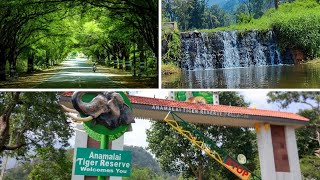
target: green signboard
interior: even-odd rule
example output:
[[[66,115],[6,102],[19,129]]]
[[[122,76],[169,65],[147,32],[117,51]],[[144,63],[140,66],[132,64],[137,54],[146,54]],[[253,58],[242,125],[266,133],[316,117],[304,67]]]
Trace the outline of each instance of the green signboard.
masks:
[[[99,176],[126,176],[126,177],[130,176],[131,170],[131,151],[108,150],[104,149],[86,148],[77,148],[75,167],[75,175]]]

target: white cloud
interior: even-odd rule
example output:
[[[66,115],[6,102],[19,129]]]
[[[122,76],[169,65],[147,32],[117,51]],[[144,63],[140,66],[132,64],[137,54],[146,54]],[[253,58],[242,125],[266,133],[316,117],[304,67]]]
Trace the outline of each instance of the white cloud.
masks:
[[[124,144],[127,145],[138,146],[147,147],[148,143],[147,145],[146,138],[147,138],[146,134],[146,130],[150,128],[151,124],[151,122],[147,120],[137,119],[135,119],[135,123],[132,124],[132,129],[134,130],[130,132],[126,132],[124,136]]]
[[[274,110],[278,110],[276,106],[273,104],[271,104],[267,103],[267,93],[270,91],[264,90],[259,90],[251,91],[253,90],[248,90],[246,91],[239,91],[240,94],[244,96],[245,101],[249,102],[250,104],[249,108],[254,108],[254,107],[258,109]]]

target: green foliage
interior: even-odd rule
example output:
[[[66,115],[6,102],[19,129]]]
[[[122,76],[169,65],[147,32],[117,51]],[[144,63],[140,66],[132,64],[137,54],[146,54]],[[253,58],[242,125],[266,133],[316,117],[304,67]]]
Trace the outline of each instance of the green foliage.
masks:
[[[149,152],[147,152],[144,148],[135,146],[124,146],[124,150],[131,151],[132,155],[132,164],[134,167],[141,168],[147,168],[152,170],[153,172],[158,173],[160,172],[160,168],[159,165]]]
[[[134,168],[133,167],[132,172],[130,177],[125,177],[122,179],[127,180],[147,180],[145,179],[152,180],[164,180],[164,178],[156,174],[152,169],[148,168]]]
[[[282,49],[288,48],[295,49],[293,48],[301,49],[305,52],[311,57],[315,57],[320,54],[320,49],[319,51],[320,43],[320,31],[319,33],[320,25],[320,4],[316,4],[314,9],[309,8],[302,14],[296,12],[303,11],[302,9],[296,9],[294,16],[292,14],[290,18],[286,14],[284,18],[273,23],[272,26],[273,29],[277,34],[278,39]]]
[[[181,68],[178,67],[175,63],[171,62],[167,63],[169,64],[162,64],[161,73],[164,75],[174,74],[178,75],[181,74]]]
[[[162,40],[163,46],[162,48],[166,51],[165,54],[162,55],[162,62],[166,64],[167,64],[170,62],[177,64],[179,64],[180,59],[181,55],[181,46],[180,33],[178,30],[174,30],[166,29],[166,27],[163,31]]]
[[[304,178],[309,179],[320,179],[320,172],[319,174],[320,168],[320,158],[318,158],[314,156],[306,156],[301,159],[300,160],[300,164],[301,172]]]
[[[237,22],[240,23],[249,23],[252,19],[253,21],[253,17],[252,16],[245,13],[239,13],[237,16]]]
[[[67,180],[71,179],[72,172],[73,150],[71,149],[68,151],[64,149],[55,149],[52,147],[45,147],[47,148],[42,148],[38,150],[35,161],[32,164],[33,168],[29,175],[28,176],[29,179],[36,180],[44,180],[42,179],[51,180]]]
[[[217,5],[209,6],[207,1],[203,0],[172,0],[174,1],[166,0],[162,0],[162,9],[163,15],[162,20],[171,22],[175,21],[178,22],[180,29],[184,31],[192,29],[214,28],[216,27],[225,26],[230,24],[230,15],[227,13]]]
[[[36,150],[44,146],[47,147],[52,147],[58,144],[62,147],[68,146],[68,141],[72,134],[72,129],[67,125],[66,120],[67,119],[58,102],[57,93],[53,92],[25,92],[21,93],[13,92],[0,92],[0,116],[1,114],[0,122],[3,129],[0,134],[0,154],[5,150],[15,150],[10,152],[10,154],[20,157],[27,156],[31,149]]]
[[[28,180],[28,175],[32,170],[31,162],[24,162],[15,167],[6,171],[4,175],[4,180],[18,180],[16,179],[23,180]]]
[[[320,148],[318,143],[315,139],[317,136],[317,131],[320,131],[319,127],[316,125],[320,123],[319,116],[319,112],[318,114],[316,110],[305,110],[300,110],[299,114],[309,119],[310,119],[309,125],[299,129],[296,131],[297,143],[299,154],[300,157],[305,156],[309,156],[314,155],[314,151],[318,148]]]
[[[238,14],[239,20],[239,24],[234,25],[227,27],[212,29],[202,30],[208,32],[227,30],[236,30],[245,31],[254,29],[263,30],[273,29],[277,35],[279,41],[280,47],[283,50],[287,48],[295,49],[293,48],[301,49],[305,52],[311,57],[315,57],[319,55],[320,39],[320,4],[315,0],[297,0],[292,3],[285,3],[279,6],[280,7],[276,10],[272,8],[265,12],[261,18],[257,19],[251,19],[252,16],[249,14],[243,14],[242,12]]]
[[[27,0],[15,1],[5,0],[0,3],[2,9],[0,16],[0,80],[6,80],[7,73],[11,77],[15,76],[17,71],[31,73],[36,69],[44,69],[58,64],[67,58],[68,53],[72,51],[84,52],[95,60],[104,62],[107,57],[115,57],[117,61],[122,61],[129,56],[129,47],[138,45],[141,56],[141,61],[147,60],[150,68],[146,68],[146,74],[150,73],[155,74],[156,70],[158,47],[158,4],[156,0],[145,1],[135,0],[128,2],[119,3],[112,1],[80,1],[82,0],[70,1],[58,0],[56,1],[44,0],[40,2],[37,0]]]
[[[233,174],[209,157],[205,155],[197,148],[167,125],[160,122],[154,122],[151,127],[147,132],[147,140],[149,143],[148,147],[157,158],[159,161],[163,170],[170,172],[182,173],[184,178],[193,177],[197,178],[201,177],[204,179],[231,179],[236,177]],[[219,126],[198,125],[194,125],[198,130],[218,144],[223,149],[229,152],[234,156],[240,153],[245,154],[248,160],[247,167],[252,170],[256,168],[257,148],[254,141],[255,137],[254,132],[246,128],[239,128]],[[225,105],[248,106],[248,103],[245,102],[242,97],[235,92],[222,92],[220,95],[220,103]],[[185,100],[182,96],[180,100]]]
[[[289,92],[276,91],[267,93],[269,97],[268,102],[277,103],[283,108],[287,108],[289,105],[296,104],[304,105],[306,108],[299,111],[299,114],[305,117],[310,119],[309,125],[298,130],[296,135],[297,137],[299,153],[300,156],[310,156],[314,155],[316,149],[320,149],[319,145],[320,143],[320,136],[319,138],[320,130],[320,92],[314,92],[310,91],[306,92]],[[316,166],[316,164],[312,164],[311,166]],[[313,157],[316,158],[316,156]],[[305,162],[307,161],[302,161]],[[309,161],[312,162],[314,161]]]
[[[48,180],[67,180],[71,179],[72,171],[73,149],[66,150],[64,149],[55,149],[52,147],[41,147],[32,158],[32,161],[19,162],[19,165],[7,171],[4,178],[6,180],[17,180],[15,179],[24,180],[41,180],[45,179]]]

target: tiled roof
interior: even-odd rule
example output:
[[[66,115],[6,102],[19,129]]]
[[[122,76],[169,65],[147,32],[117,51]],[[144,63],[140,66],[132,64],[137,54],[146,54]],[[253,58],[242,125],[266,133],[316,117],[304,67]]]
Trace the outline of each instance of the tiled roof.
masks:
[[[219,105],[204,104],[200,104],[170,100],[162,99],[151,98],[135,96],[129,96],[129,98],[132,104],[154,105],[163,106],[182,108],[192,109],[199,110],[205,110],[221,112],[225,112],[237,114],[253,115],[256,116],[269,117],[282,118],[303,121],[309,121],[309,119],[294,113],[266,110],[257,109],[242,107],[231,106]]]
[[[72,91],[68,91],[64,92],[60,95],[68,97],[73,95],[74,92]]]

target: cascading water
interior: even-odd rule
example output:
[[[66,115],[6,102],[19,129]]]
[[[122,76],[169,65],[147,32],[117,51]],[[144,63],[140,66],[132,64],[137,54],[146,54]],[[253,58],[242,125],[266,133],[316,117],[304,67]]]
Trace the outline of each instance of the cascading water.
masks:
[[[272,31],[264,32],[255,31],[240,32],[238,31],[225,31],[209,33],[201,33],[197,32],[189,33],[181,33],[182,53],[182,57],[181,64],[183,69],[192,70],[226,68],[243,67],[256,66],[273,65],[286,64],[291,62],[283,62],[277,46],[275,35]]]
[[[224,50],[224,57],[223,68],[238,67],[240,67],[239,55],[239,51],[237,45],[237,36],[236,31],[224,31],[222,34],[223,37],[222,42],[223,40]]]

